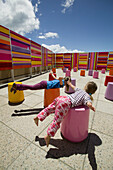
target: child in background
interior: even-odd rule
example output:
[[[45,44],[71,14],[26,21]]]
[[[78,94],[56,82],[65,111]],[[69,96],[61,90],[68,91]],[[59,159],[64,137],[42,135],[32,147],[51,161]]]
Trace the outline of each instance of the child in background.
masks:
[[[88,106],[91,110],[95,111],[95,109],[92,105],[92,94],[94,94],[97,89],[97,85],[93,82],[89,82],[85,85],[84,90],[77,88],[69,81],[67,81],[67,84],[75,90],[75,92],[67,96],[60,96],[55,99],[51,104],[40,112],[34,119],[35,122],[38,127],[38,122],[39,120],[42,121],[48,116],[53,113],[55,113],[54,116],[53,122],[50,125],[47,130],[47,134],[44,138],[47,146],[48,147],[50,140],[50,138],[54,136],[57,131],[60,127],[60,123],[61,123],[64,117],[68,112],[71,107],[79,106],[80,105],[84,105]]]
[[[71,78],[69,77],[64,77],[66,78],[61,77],[57,78],[54,76],[53,72],[51,72],[52,75],[55,80],[49,81],[42,81],[34,85],[19,84],[13,83],[11,90],[12,93],[14,90],[14,94],[15,94],[17,90],[29,90],[27,89],[32,90],[48,89],[61,88],[65,86],[65,84],[67,88],[67,92],[69,89],[69,85],[65,82],[69,81],[67,80],[71,81]]]

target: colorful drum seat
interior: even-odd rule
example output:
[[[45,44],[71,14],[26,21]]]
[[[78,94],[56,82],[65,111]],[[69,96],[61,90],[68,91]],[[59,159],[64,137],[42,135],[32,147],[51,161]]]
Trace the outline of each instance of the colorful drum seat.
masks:
[[[12,86],[14,82],[11,82],[9,83],[8,84],[8,98],[9,102],[8,100],[9,105],[16,105],[21,104],[24,100],[24,92],[22,91],[16,90],[18,91],[14,94],[15,93],[10,91]],[[15,82],[17,84],[22,84],[22,82]]]
[[[87,138],[88,134],[88,130],[89,118],[89,108],[86,106],[83,105],[81,106],[70,108],[70,109],[68,113],[64,118],[61,124],[61,132],[63,136],[63,137],[72,142],[80,142]]]
[[[109,100],[113,101],[113,82],[108,82],[105,94],[105,98]]]
[[[93,75],[93,79],[94,78],[98,79],[99,77],[99,72],[98,71],[94,71]]]
[[[106,76],[105,80],[104,85],[107,86],[108,82],[113,82],[113,76]]]
[[[85,70],[81,70],[80,72],[80,76],[85,76]]]
[[[92,76],[93,74],[93,70],[89,70],[88,73],[89,76]]]
[[[72,93],[76,91],[69,86],[69,91],[66,90],[66,85],[65,88],[65,93],[71,94]],[[76,85],[76,79],[75,78],[71,78],[71,82],[75,87]]]
[[[102,74],[105,74],[105,71],[107,70],[103,69],[101,71]]]
[[[71,75],[71,74],[70,70],[66,70],[66,72],[65,76],[66,76],[70,77]]]

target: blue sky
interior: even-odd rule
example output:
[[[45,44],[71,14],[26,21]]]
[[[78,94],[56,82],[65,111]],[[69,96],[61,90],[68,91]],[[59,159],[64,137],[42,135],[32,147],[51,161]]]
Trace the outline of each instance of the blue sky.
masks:
[[[5,26],[10,29],[15,31],[50,49],[54,52],[78,52],[83,51],[87,52],[100,51],[113,51],[113,0],[30,0],[0,0],[0,5],[2,9],[0,12],[0,24]]]

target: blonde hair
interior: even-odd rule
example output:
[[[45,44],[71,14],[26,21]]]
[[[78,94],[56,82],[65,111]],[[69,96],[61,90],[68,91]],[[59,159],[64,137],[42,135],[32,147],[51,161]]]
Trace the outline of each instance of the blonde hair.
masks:
[[[94,94],[97,89],[97,87],[96,82],[95,84],[92,80],[91,82],[88,82],[85,86],[84,88],[86,92],[90,95],[91,100],[93,100],[92,94]]]

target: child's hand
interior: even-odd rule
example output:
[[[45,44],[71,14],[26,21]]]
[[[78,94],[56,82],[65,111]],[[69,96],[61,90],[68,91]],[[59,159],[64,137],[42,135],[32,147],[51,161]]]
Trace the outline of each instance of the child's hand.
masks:
[[[71,84],[70,80],[68,80],[67,83],[69,86]]]
[[[87,101],[87,106],[92,110],[95,112],[95,107],[92,106],[92,103],[88,102]]]

